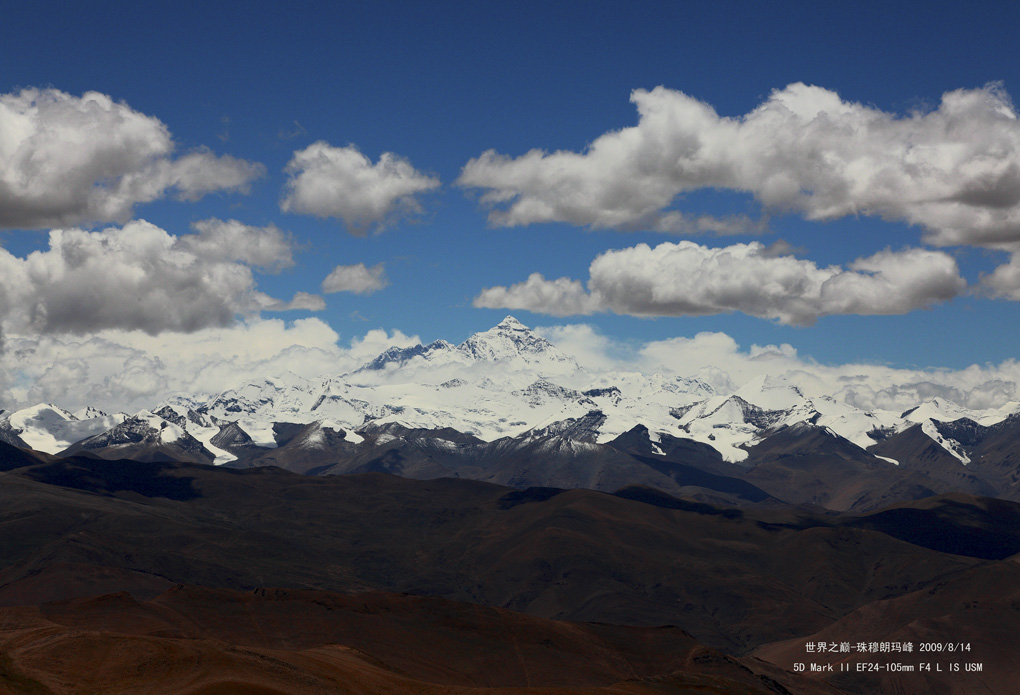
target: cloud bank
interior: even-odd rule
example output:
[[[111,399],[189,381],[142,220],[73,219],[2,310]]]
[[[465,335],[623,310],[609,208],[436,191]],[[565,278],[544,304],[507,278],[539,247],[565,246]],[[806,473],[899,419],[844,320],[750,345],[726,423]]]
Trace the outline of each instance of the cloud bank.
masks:
[[[151,407],[173,393],[212,394],[234,387],[255,375],[276,375],[292,372],[308,378],[353,370],[390,347],[407,347],[421,342],[418,337],[375,329],[341,347],[338,334],[319,318],[305,318],[286,323],[278,319],[251,319],[226,327],[210,327],[191,333],[166,332],[154,336],[136,331],[108,330],[92,335],[9,335],[9,354],[18,358],[0,360],[0,407],[11,408],[52,401],[73,410],[90,404],[106,410],[131,412]]]
[[[634,345],[607,337],[588,324],[535,327],[535,331],[578,360],[582,366],[597,373],[612,370],[650,374],[658,372],[700,378],[722,392],[730,393],[755,378],[767,376],[771,382],[795,385],[808,397],[832,396],[863,410],[885,410],[901,412],[931,397],[941,397],[975,410],[1016,406],[1020,381],[1020,361],[1007,360],[997,365],[972,366],[957,370],[937,368],[907,369],[860,363],[825,365],[800,355],[790,344],[742,346],[728,334],[717,332],[701,332],[692,337],[677,337]]]
[[[422,210],[417,195],[440,187],[439,179],[419,172],[406,160],[392,153],[383,153],[375,165],[354,146],[334,147],[323,141],[319,141],[295,153],[285,169],[289,177],[281,204],[282,210],[341,220],[353,234],[364,234],[372,229],[378,231],[397,219],[418,214]]]
[[[140,113],[97,92],[87,92],[79,98],[54,89],[25,89],[18,93],[0,95],[0,227],[31,229],[99,222],[124,222],[132,217],[135,205],[159,199],[174,191],[179,199],[193,201],[213,191],[248,191],[251,181],[265,174],[263,165],[199,150],[174,158],[174,143],[166,126],[157,119]]]
[[[490,208],[490,224],[515,227],[538,222],[563,222],[597,228],[667,230],[687,219],[669,208],[682,193],[708,188],[748,192],[768,210],[797,212],[810,220],[831,220],[850,215],[870,216],[922,226],[926,242],[937,245],[989,245],[1020,241],[1020,122],[1008,94],[998,85],[947,92],[936,109],[901,116],[840,98],[834,91],[797,83],[775,91],[755,110],[737,118],[719,116],[711,106],[681,92],[661,87],[631,93],[639,115],[638,125],[601,135],[583,152],[533,150],[515,158],[490,150],[465,164],[457,184],[482,191],[481,202]]]
[[[967,287],[954,259],[944,252],[910,248],[896,252],[888,250],[855,261],[846,269],[836,266],[820,268],[811,261],[775,255],[761,243],[739,244],[713,249],[687,241],[650,246],[645,244],[601,254],[590,264],[587,286],[570,278],[547,279],[537,273],[515,286],[486,288],[473,300],[476,308],[520,309],[558,316],[611,312],[636,316],[701,316],[735,311],[792,325],[811,325],[823,316],[841,314],[902,314],[953,298]]]

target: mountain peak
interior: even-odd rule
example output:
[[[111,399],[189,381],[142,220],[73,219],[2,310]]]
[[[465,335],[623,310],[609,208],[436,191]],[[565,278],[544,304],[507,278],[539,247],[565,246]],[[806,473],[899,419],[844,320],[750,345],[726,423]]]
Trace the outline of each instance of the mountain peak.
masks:
[[[512,316],[507,316],[503,321],[487,331],[474,334],[456,348],[469,359],[487,362],[501,362],[508,363],[516,361],[533,366],[542,365],[543,370],[553,366],[555,371],[576,369],[576,362],[562,353],[546,339],[535,334],[526,326]]]
[[[511,330],[528,330],[530,329],[510,314],[495,327],[496,329]]]
[[[443,355],[449,356],[454,350],[454,346],[445,340],[440,339],[426,345],[420,344],[404,348],[396,347],[389,348],[373,360],[357,370],[359,372],[369,370],[383,370],[390,368],[403,367],[417,358],[423,363],[434,362]]]

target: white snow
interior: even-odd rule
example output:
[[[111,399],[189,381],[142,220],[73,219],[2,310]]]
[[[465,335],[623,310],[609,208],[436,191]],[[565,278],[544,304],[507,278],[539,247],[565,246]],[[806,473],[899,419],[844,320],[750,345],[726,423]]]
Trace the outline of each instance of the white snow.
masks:
[[[933,422],[929,419],[922,422],[922,431],[952,455],[966,465],[970,463],[970,459],[963,450],[959,443],[952,439],[945,437],[938,431]]]
[[[934,421],[948,423],[964,418],[970,419],[980,425],[988,427],[1002,421],[1017,411],[1017,404],[1009,403],[1000,408],[983,410],[970,410],[946,399],[936,397],[924,401],[915,408],[905,412],[897,430],[902,430],[916,424],[921,424],[923,432],[965,465],[971,461],[960,443],[941,434],[935,426]]]
[[[30,448],[47,453],[55,454],[65,449],[75,442],[105,431],[123,422],[126,417],[122,414],[110,416],[94,408],[85,408],[79,411],[80,417],[51,404],[39,404],[6,415],[3,419]]]
[[[253,443],[259,446],[267,448],[276,448],[277,445],[273,428],[273,421],[257,420],[249,417],[238,420],[238,426],[252,439]]]
[[[788,384],[766,375],[762,375],[751,380],[739,388],[735,393],[746,401],[766,410],[785,410],[799,405],[805,401],[803,393],[795,386]]]
[[[345,439],[350,442],[354,444],[359,444],[364,442],[365,438],[360,434],[349,429],[345,429]]]

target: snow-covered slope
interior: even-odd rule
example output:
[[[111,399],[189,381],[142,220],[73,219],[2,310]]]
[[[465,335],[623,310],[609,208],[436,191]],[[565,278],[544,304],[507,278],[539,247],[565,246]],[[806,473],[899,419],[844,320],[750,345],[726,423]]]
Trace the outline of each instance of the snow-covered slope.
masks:
[[[398,370],[404,373],[453,367],[463,369],[482,365],[488,368],[496,366],[503,372],[529,372],[540,376],[567,375],[575,373],[580,369],[575,360],[563,353],[547,340],[538,336],[511,315],[492,328],[473,335],[456,347],[442,339],[424,346],[420,345],[404,348],[391,348],[355,372],[364,378],[373,372],[393,373]]]
[[[164,408],[163,415],[144,410],[125,419],[113,428],[80,441],[65,449],[66,453],[73,454],[85,451],[99,451],[108,458],[114,457],[141,460],[174,460],[213,463],[215,458],[202,444],[188,432],[183,422],[177,421],[176,414]],[[162,416],[167,414],[171,419]]]
[[[66,448],[75,442],[105,431],[121,423],[125,418],[125,414],[109,415],[93,408],[85,408],[73,414],[52,404],[39,404],[34,406],[9,413],[4,413],[0,421],[0,430],[8,435],[19,439],[30,448],[48,453],[56,453]]]
[[[965,465],[970,463],[970,459],[964,446],[958,441],[941,433],[938,423],[951,423],[964,418],[985,427],[993,425],[1006,419],[1010,413],[1001,409],[990,411],[975,411],[964,408],[951,401],[935,397],[927,400],[901,414],[902,422],[898,429],[904,429],[912,425],[921,424],[922,432]]]

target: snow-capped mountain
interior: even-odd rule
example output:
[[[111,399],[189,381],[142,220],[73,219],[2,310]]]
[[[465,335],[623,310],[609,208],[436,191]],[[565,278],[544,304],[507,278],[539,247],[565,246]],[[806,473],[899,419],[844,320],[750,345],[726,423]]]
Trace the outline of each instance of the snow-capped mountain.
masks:
[[[472,335],[456,349],[476,361],[500,363],[514,370],[532,370],[544,375],[555,374],[565,374],[578,371],[579,367],[575,361],[561,352],[549,341],[536,335],[511,315],[490,330]]]
[[[166,419],[164,414],[176,419],[170,409],[163,409],[163,415],[145,411],[125,419],[111,429],[81,440],[66,449],[64,453],[73,454],[85,451],[101,450],[110,458],[120,458],[140,460],[187,460],[213,464],[215,458],[186,428],[185,424]]]
[[[332,452],[349,451],[353,445],[378,446],[387,426],[414,432],[451,431],[485,442],[508,441],[566,441],[602,446],[641,426],[648,430],[648,448],[654,455],[664,437],[707,445],[724,461],[747,465],[750,449],[785,428],[804,423],[845,440],[862,452],[916,427],[932,443],[961,464],[969,464],[975,444],[947,423],[968,421],[983,429],[1005,420],[1017,409],[976,412],[941,399],[931,399],[906,412],[862,411],[832,396],[807,396],[790,378],[758,377],[729,392],[720,392],[695,377],[631,372],[589,373],[569,356],[512,317],[455,345],[443,340],[405,348],[390,348],[355,371],[309,379],[290,373],[258,378],[213,396],[179,395],[131,417],[83,411],[75,415],[48,405],[0,415],[0,439],[48,452],[91,450],[121,456],[149,448],[163,456],[221,464],[255,460],[273,448],[305,446],[314,450],[317,441]],[[875,460],[889,466],[900,461],[885,454]],[[292,436],[294,426],[304,427],[302,437]]]
[[[389,349],[356,371],[355,375],[377,372],[432,370],[448,367],[464,368],[480,365],[498,365],[502,372],[529,372],[540,376],[567,375],[579,372],[580,368],[574,359],[564,354],[546,339],[538,336],[511,315],[492,328],[473,335],[456,347],[443,339],[424,345]]]
[[[103,432],[121,423],[127,416],[123,414],[109,415],[94,408],[83,408],[74,414],[51,404],[41,404],[12,412],[4,412],[0,418],[0,441],[49,453],[55,453],[78,441]]]

